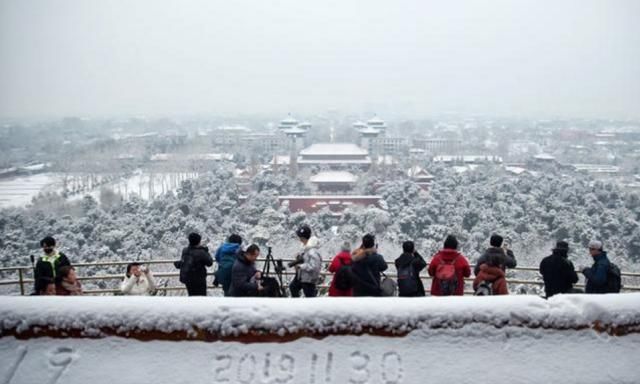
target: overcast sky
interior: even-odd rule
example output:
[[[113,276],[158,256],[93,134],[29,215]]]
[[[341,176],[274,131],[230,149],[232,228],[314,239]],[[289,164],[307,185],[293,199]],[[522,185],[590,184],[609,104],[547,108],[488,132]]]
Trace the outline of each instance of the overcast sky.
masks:
[[[640,1],[592,0],[558,1],[369,1],[257,1],[102,1],[0,0],[0,117],[35,117],[133,115],[160,116],[198,114],[223,115],[241,113],[295,114],[320,113],[330,109],[356,113],[373,110],[416,117],[448,112],[537,117],[559,116],[636,118],[640,116]]]

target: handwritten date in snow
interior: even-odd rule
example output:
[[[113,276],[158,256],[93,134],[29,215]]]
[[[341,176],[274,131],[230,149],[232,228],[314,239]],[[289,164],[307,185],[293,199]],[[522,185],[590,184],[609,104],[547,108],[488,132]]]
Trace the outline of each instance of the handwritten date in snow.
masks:
[[[271,384],[301,383],[318,384],[336,383],[367,384],[379,383],[390,384],[401,384],[404,374],[401,356],[395,352],[387,352],[381,355],[374,355],[356,351],[343,358],[337,360],[332,351],[325,354],[297,355],[286,353],[247,353],[237,356],[226,354],[215,356],[213,362],[214,383]]]

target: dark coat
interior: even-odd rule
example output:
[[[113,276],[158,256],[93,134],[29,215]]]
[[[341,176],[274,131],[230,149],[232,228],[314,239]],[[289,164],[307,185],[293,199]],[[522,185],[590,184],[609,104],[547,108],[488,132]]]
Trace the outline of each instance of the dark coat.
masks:
[[[599,255],[594,257],[594,264],[589,268],[584,268],[583,273],[587,281],[585,291],[587,293],[607,293],[607,280],[610,263],[606,252],[602,251]]]
[[[57,256],[52,256],[44,255],[39,258],[36,263],[34,273],[34,278],[35,284],[34,288],[36,294],[39,294],[41,290],[43,290],[42,278],[46,278],[50,279],[56,283],[60,283],[58,277],[60,268],[62,267],[71,265],[69,260],[64,253],[58,252]]]
[[[569,293],[573,287],[573,284],[578,283],[578,277],[573,264],[567,257],[567,249],[554,249],[552,255],[546,257],[541,261],[539,269],[545,284],[545,292],[547,298],[560,293]]]
[[[374,250],[367,250],[357,249],[352,255],[353,264],[352,265],[352,271],[355,278],[353,290],[353,296],[382,296],[380,284],[381,272],[387,269],[388,267],[383,257]]]
[[[229,291],[229,296],[240,297],[253,297],[258,295],[258,283],[254,277],[257,271],[255,267],[255,263],[249,261],[243,252],[240,252],[237,257],[232,269],[232,276],[231,285]]]
[[[432,275],[431,296],[438,296],[442,295],[440,280],[435,277],[438,267],[442,263],[451,263],[455,260],[454,266],[457,278],[457,286],[454,295],[464,295],[464,290],[465,282],[464,278],[470,276],[471,272],[470,266],[465,256],[453,249],[443,249],[435,254],[429,265],[428,272],[431,277]]]
[[[206,284],[206,267],[213,265],[213,259],[206,246],[189,246],[183,249],[181,259],[179,263],[180,273],[180,282],[181,282],[187,285],[194,284]]]
[[[404,253],[396,259],[394,263],[397,271],[401,268],[405,268],[410,264],[413,268],[416,279],[417,291],[415,294],[408,295],[403,293],[404,292],[399,292],[399,296],[410,296],[412,297],[425,296],[425,291],[423,283],[418,274],[425,268],[426,268],[427,264],[423,257],[416,252],[414,254]]]
[[[503,265],[502,269],[505,270],[505,268],[515,268],[517,264],[514,254],[510,249],[506,251],[502,248],[496,247],[490,247],[483,253],[477,261],[476,265],[474,269],[474,275],[477,275],[479,273],[481,265],[487,263],[489,256],[494,255],[500,256],[504,262],[500,263]]]

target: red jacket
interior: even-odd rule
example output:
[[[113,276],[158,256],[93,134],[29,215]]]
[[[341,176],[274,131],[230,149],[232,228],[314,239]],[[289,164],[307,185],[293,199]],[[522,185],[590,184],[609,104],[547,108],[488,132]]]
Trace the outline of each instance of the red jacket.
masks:
[[[335,273],[339,270],[342,265],[352,265],[352,260],[351,253],[347,251],[342,251],[335,256],[331,263],[329,267],[329,271],[334,274],[329,291],[329,296],[353,296],[352,289],[344,290],[340,290],[335,287]]]
[[[429,275],[432,276],[431,295],[434,296],[441,296],[440,284],[439,280],[435,277],[437,268],[442,262],[451,263],[455,259],[454,267],[457,277],[457,286],[455,291],[455,295],[464,295],[464,278],[470,276],[471,272],[470,266],[465,256],[453,249],[443,249],[434,255],[434,256],[429,265],[428,270]]]
[[[505,277],[505,272],[499,267],[491,267],[486,264],[482,264],[480,267],[480,271],[474,280],[473,285],[474,290],[476,290],[479,284],[483,281],[493,281],[492,287],[493,295],[509,295],[507,283]]]

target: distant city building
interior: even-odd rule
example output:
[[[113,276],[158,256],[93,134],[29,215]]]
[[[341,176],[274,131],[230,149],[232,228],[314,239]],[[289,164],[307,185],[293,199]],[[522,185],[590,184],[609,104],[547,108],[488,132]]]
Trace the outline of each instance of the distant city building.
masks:
[[[602,164],[572,164],[572,167],[577,171],[583,171],[591,174],[612,175],[618,174],[620,172],[620,168],[617,166]]]
[[[371,164],[371,159],[368,155],[368,151],[354,144],[348,143],[318,143],[310,146],[300,151],[297,163],[300,166],[327,165],[333,168],[340,168],[346,166],[359,166],[367,169]]]
[[[433,159],[434,162],[440,162],[450,164],[470,164],[493,163],[502,163],[503,161],[502,157],[498,156],[488,155],[472,155],[450,156],[435,156]]]
[[[462,140],[449,138],[411,138],[411,147],[424,150],[431,154],[442,154],[451,153],[455,154],[459,151],[462,145]]]
[[[310,182],[315,185],[318,191],[328,193],[346,192],[352,190],[357,181],[357,177],[350,172],[342,171],[323,171],[325,172],[320,172],[310,178]]]
[[[286,206],[292,212],[302,211],[308,213],[314,212],[327,207],[338,216],[345,209],[354,205],[369,206],[375,206],[382,209],[382,197],[378,195],[308,195],[306,196],[279,196],[279,200],[282,206]]]
[[[556,158],[553,156],[549,154],[545,153],[541,153],[541,154],[536,155],[533,157],[536,162],[543,163],[552,163],[556,161]]]

